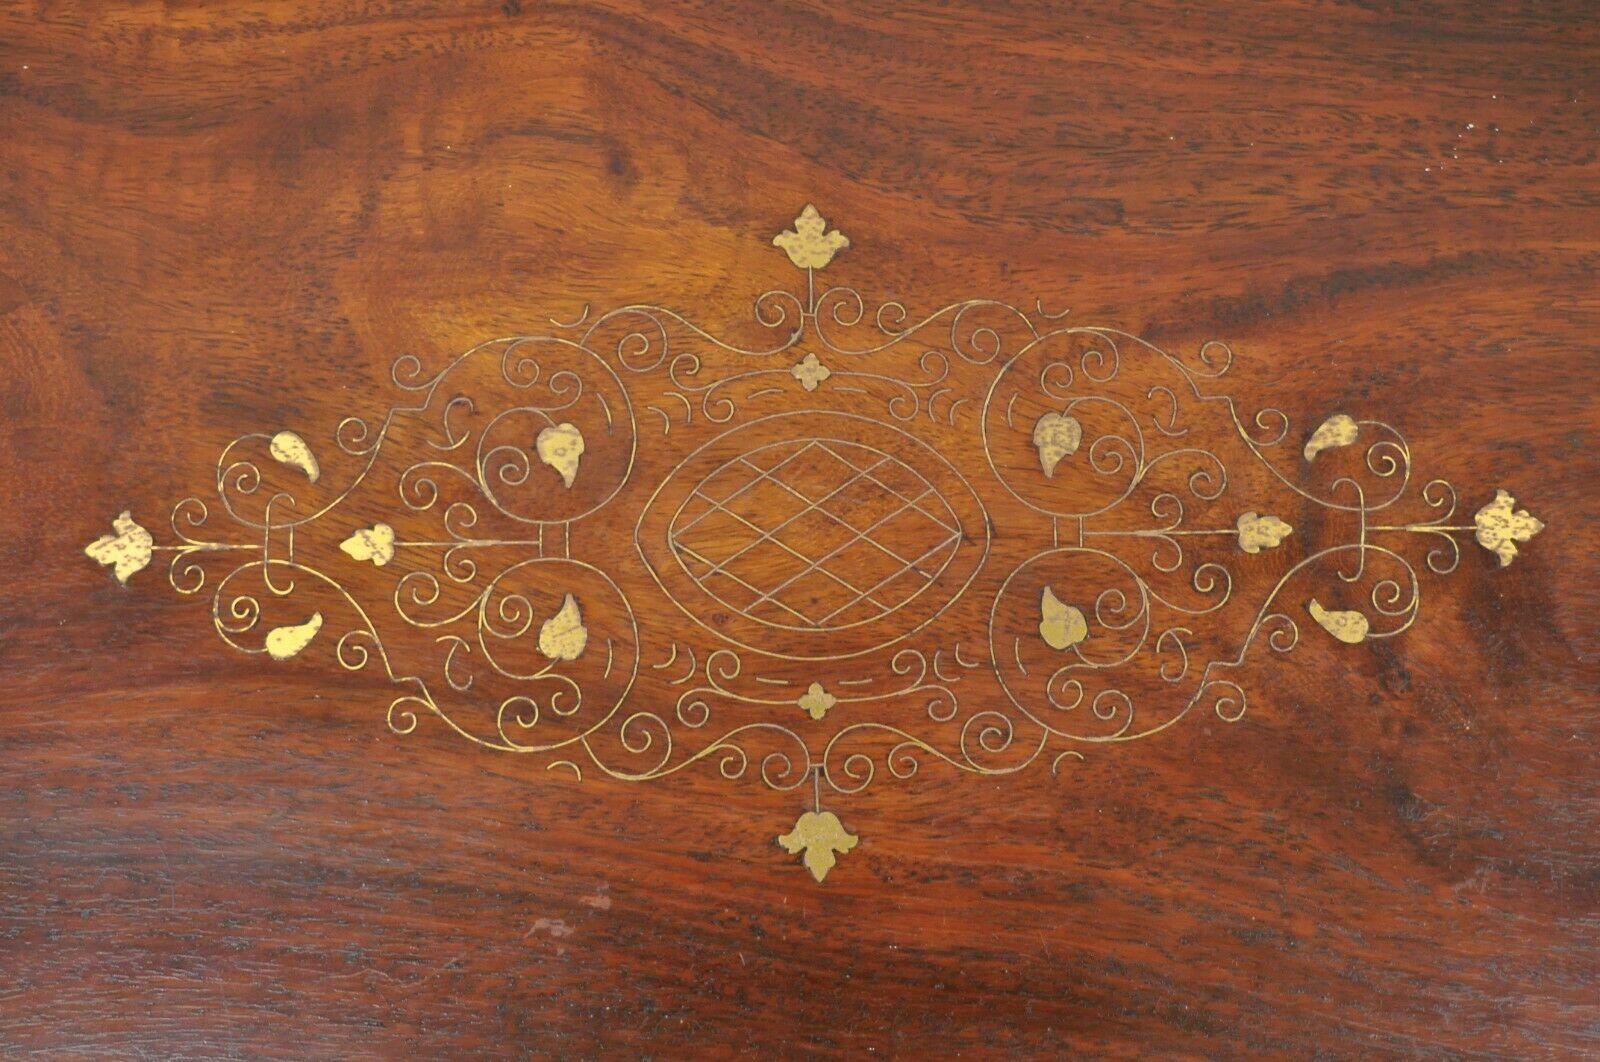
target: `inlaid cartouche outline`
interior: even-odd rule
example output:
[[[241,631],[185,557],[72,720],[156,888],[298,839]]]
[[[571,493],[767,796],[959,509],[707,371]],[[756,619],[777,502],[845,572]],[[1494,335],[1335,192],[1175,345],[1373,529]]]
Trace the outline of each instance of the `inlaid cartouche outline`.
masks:
[[[978,576],[989,553],[993,525],[976,490],[958,468],[924,442],[897,427],[851,413],[818,409],[804,409],[763,415],[726,432],[686,456],[665,477],[643,507],[634,531],[635,548],[658,588],[691,619],[732,645],[778,659],[827,661],[860,657],[899,642],[934,623],[964,594]],[[968,542],[957,545],[934,578],[907,598],[874,617],[825,627],[815,625],[811,651],[779,650],[761,644],[762,628],[783,626],[740,611],[747,625],[706,626],[702,610],[689,605],[673,587],[680,575],[695,579],[672,547],[673,529],[650,528],[648,521],[667,490],[713,444],[724,443],[740,435],[776,428],[780,433],[791,424],[794,430],[786,439],[817,443],[828,441],[819,432],[835,428],[861,433],[849,443],[882,459],[893,460],[887,448],[890,439],[880,438],[877,447],[861,440],[864,435],[896,436],[912,449],[921,451],[933,464],[923,465],[919,478],[930,476],[947,481],[948,494],[928,484],[945,508],[953,513]],[[959,561],[958,581],[927,614],[897,624],[899,614],[912,609]],[[864,627],[885,633],[856,648],[839,648],[835,636],[842,630]],[[687,499],[670,513],[673,528],[688,503]],[[870,527],[857,530],[857,537],[871,542]],[[758,444],[751,449],[755,452],[773,444]],[[675,564],[666,563],[664,554],[672,554]],[[753,528],[759,536],[765,529]]]
[[[350,481],[302,513],[293,478],[313,487],[326,477],[316,449],[298,432],[247,433],[221,449],[214,488],[235,533],[210,534],[211,506],[196,496],[177,502],[163,543],[125,512],[85,551],[124,584],[163,553],[174,590],[196,596],[224,564],[212,594],[212,625],[228,646],[283,662],[332,637],[337,663],[358,672],[377,660],[402,692],[389,703],[388,726],[406,735],[429,717],[483,748],[543,756],[545,769],[629,781],[658,780],[711,760],[727,780],[753,773],[774,791],[810,790],[809,808],[778,841],[820,880],[858,842],[822,797],[865,790],[881,765],[897,780],[914,777],[924,757],[972,774],[1013,774],[1046,757],[1053,772],[1086,749],[1163,732],[1201,704],[1228,722],[1244,716],[1248,695],[1231,677],[1258,643],[1283,654],[1299,645],[1301,614],[1341,644],[1395,637],[1417,620],[1422,592],[1406,543],[1431,542],[1423,566],[1437,576],[1455,571],[1467,533],[1506,566],[1543,526],[1502,490],[1461,524],[1454,487],[1436,478],[1411,497],[1412,452],[1389,424],[1335,412],[1305,438],[1293,476],[1280,467],[1291,419],[1277,408],[1242,415],[1231,397],[1204,389],[1229,371],[1233,351],[1213,340],[1187,361],[1129,334],[991,300],[963,300],[916,320],[894,300],[871,313],[855,288],[816,284],[848,241],[810,206],[774,242],[805,275],[804,291],[768,290],[754,302],[756,325],[781,337],[767,347],[728,343],[664,307],[632,305],[472,347],[430,377],[411,354],[396,360],[390,379],[414,401],[392,407],[377,426],[348,416],[332,432],[339,456],[356,463]],[[632,524],[636,557],[653,587],[699,625],[650,646],[649,689],[666,689],[671,705],[635,704],[644,652],[633,604],[613,575],[573,553],[573,528],[616,503],[638,467],[640,432],[658,425],[663,446],[690,432],[685,454],[657,483]],[[1038,549],[1001,561],[979,476],[1038,516]],[[1227,649],[1200,656],[1233,595],[1238,568],[1271,585]],[[993,563],[1004,562],[983,633],[938,629]],[[387,610],[372,610],[344,587],[333,564],[400,571]],[[1351,538],[1301,550],[1306,513],[1318,511],[1356,523]],[[415,428],[423,448],[381,494],[380,455]],[[309,564],[295,533],[336,529],[337,549]],[[1251,468],[1234,507],[1222,444],[1241,448]],[[1000,687],[964,716],[958,685],[987,675]],[[1130,680],[1172,692],[1147,720]],[[1224,430],[1210,443],[1185,414],[1221,413]],[[923,468],[897,468],[890,446],[930,452]],[[725,522],[722,536],[688,541],[685,530],[710,519]],[[934,535],[921,557],[897,552],[916,530]],[[394,525],[437,518],[438,533],[410,537]],[[416,668],[419,645],[443,656],[433,672]],[[738,567],[759,550],[778,576]],[[927,518],[927,524],[886,538],[886,523]],[[1421,504],[1421,519],[1390,516],[1401,503]],[[788,395],[789,410],[759,413],[756,406]],[[1325,487],[1311,482],[1331,460],[1338,467]],[[1128,356],[1155,379],[1123,375]],[[1189,527],[1190,505],[1214,522]],[[729,621],[704,622],[711,601]]]

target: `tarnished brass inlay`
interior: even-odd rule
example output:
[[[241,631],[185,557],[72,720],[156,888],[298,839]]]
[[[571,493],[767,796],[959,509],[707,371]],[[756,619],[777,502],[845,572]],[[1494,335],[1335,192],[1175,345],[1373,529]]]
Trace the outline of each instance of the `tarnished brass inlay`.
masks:
[[[804,275],[796,290],[768,290],[754,302],[758,341],[727,340],[662,307],[632,305],[473,347],[430,375],[417,357],[400,358],[390,375],[407,398],[376,421],[348,416],[326,437],[302,428],[245,434],[221,449],[211,500],[191,496],[173,507],[161,542],[126,510],[84,552],[124,585],[160,555],[179,594],[210,593],[213,628],[230,647],[281,662],[328,652],[346,670],[380,669],[402,691],[389,703],[388,726],[403,736],[428,719],[482,748],[526,755],[564,776],[647,782],[699,767],[811,799],[779,845],[821,881],[860,841],[822,798],[861,792],[880,774],[910,780],[925,762],[986,776],[1081,760],[1087,751],[1160,733],[1197,708],[1236,722],[1249,701],[1234,675],[1254,656],[1295,650],[1307,616],[1328,644],[1395,638],[1419,617],[1423,576],[1455,572],[1469,537],[1507,566],[1545,526],[1503,489],[1460,524],[1456,490],[1440,478],[1413,489],[1411,447],[1391,424],[1339,411],[1298,432],[1280,409],[1243,413],[1232,397],[1208,389],[1228,372],[1234,353],[1215,340],[1182,358],[1120,331],[978,298],[916,317],[896,301],[871,310],[856,289],[817,281],[851,243],[810,205],[772,241]],[[665,625],[642,632],[629,594],[660,595]],[[1008,526],[996,533],[991,502],[1010,497]]]

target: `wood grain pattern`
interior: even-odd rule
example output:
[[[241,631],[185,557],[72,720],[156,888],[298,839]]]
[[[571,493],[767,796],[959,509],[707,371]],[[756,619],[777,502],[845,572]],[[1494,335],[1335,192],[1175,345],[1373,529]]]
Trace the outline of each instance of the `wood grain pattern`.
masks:
[[[956,1052],[1261,1055],[1483,1054],[1570,1056],[1600,1049],[1597,967],[1596,500],[1597,26],[1586,3],[1225,5],[450,3],[329,3],[19,5],[0,11],[0,467],[6,583],[0,591],[0,1040],[10,1051],[177,1056]],[[850,805],[866,840],[820,889],[766,838],[799,811],[794,798],[687,772],[669,785],[570,784],[425,728],[402,740],[384,728],[372,678],[242,658],[211,636],[199,601],[121,589],[81,551],[123,507],[154,515],[205,482],[218,446],[243,431],[385,409],[389,362],[404,352],[436,359],[591,304],[653,301],[716,323],[748,320],[750,297],[793,271],[766,243],[809,200],[853,237],[849,274],[879,297],[928,308],[975,294],[1057,306],[1177,349],[1222,337],[1239,352],[1233,392],[1306,418],[1357,407],[1403,425],[1423,469],[1477,494],[1504,486],[1549,526],[1506,573],[1476,549],[1452,578],[1428,583],[1425,621],[1392,643],[1299,654],[1252,671],[1253,711],[1236,726],[1206,718],[1073,768],[988,781],[925,769],[914,786],[875,786]]]

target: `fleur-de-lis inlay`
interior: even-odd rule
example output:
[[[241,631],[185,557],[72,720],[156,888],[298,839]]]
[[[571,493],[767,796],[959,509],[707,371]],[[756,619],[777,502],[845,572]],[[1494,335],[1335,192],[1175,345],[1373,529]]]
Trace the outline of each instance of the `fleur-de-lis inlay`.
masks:
[[[359,529],[340,543],[340,550],[356,561],[369,561],[380,568],[393,560],[396,538],[393,527],[384,523],[378,523],[369,528]]]
[[[849,239],[837,230],[827,231],[827,223],[812,204],[808,204],[794,222],[794,229],[783,232],[773,238],[773,244],[784,250],[794,265],[804,269],[822,269],[830,263],[838,251],[849,246]]]
[[[836,815],[830,811],[804,812],[797,821],[792,831],[776,839],[791,855],[803,853],[803,863],[820,884],[837,861],[836,854],[846,854],[855,847],[860,838],[847,832]]]
[[[1501,567],[1508,565],[1517,554],[1516,542],[1527,542],[1544,528],[1544,524],[1525,510],[1516,510],[1514,497],[1503,489],[1497,491],[1494,499],[1476,512],[1474,519],[1477,542],[1497,556]]]
[[[113,520],[114,534],[102,536],[85,548],[85,552],[88,556],[103,565],[110,566],[118,582],[125,586],[129,578],[148,565],[152,556],[153,538],[149,532],[131,518],[130,512],[125,510]]]

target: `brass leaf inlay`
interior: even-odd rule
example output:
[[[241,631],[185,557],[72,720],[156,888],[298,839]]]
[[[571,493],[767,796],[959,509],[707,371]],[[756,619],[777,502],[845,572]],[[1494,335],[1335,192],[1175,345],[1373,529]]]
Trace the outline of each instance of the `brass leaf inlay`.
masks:
[[[581,456],[585,451],[585,442],[581,431],[572,423],[565,422],[542,429],[538,434],[535,445],[537,455],[542,462],[556,470],[567,488],[572,488],[578,473]]]
[[[323,618],[320,612],[316,612],[305,622],[297,625],[277,627],[269,631],[265,638],[265,650],[275,660],[283,661],[293,657],[305,649],[316,636],[323,626]]]
[[[1312,617],[1322,628],[1339,641],[1349,644],[1358,644],[1366,638],[1370,625],[1368,619],[1360,611],[1328,610],[1313,598],[1308,605],[1308,611]]]
[[[808,204],[794,222],[794,229],[783,232],[773,238],[773,244],[784,250],[794,265],[804,269],[822,269],[830,263],[838,251],[849,246],[849,239],[837,230],[827,231],[826,222],[813,205]]]
[[[125,510],[113,520],[114,534],[104,535],[86,547],[85,553],[99,563],[113,568],[113,573],[120,584],[125,586],[128,579],[149,564],[153,549],[153,538],[148,531],[132,519],[129,511]]]
[[[1326,450],[1349,445],[1355,442],[1359,435],[1359,425],[1354,419],[1344,413],[1336,413],[1323,422],[1312,434],[1305,445],[1303,452],[1305,460],[1313,461],[1318,454]]]
[[[538,641],[539,652],[552,660],[569,661],[577,659],[583,652],[587,644],[588,632],[583,624],[580,609],[574,596],[570,593],[565,595],[563,604],[557,613],[542,625]]]
[[[1544,529],[1544,524],[1525,510],[1516,510],[1514,497],[1503,489],[1497,491],[1494,499],[1476,512],[1474,519],[1477,543],[1497,556],[1501,568],[1509,565],[1518,552],[1515,543],[1527,541]]]
[[[277,433],[271,440],[269,446],[270,455],[279,462],[301,470],[311,483],[316,483],[320,475],[319,465],[310,447],[303,438],[294,432],[285,430]]]
[[[1075,606],[1064,603],[1056,596],[1050,586],[1043,589],[1041,600],[1041,619],[1039,630],[1043,640],[1054,650],[1066,650],[1083,641],[1088,633],[1086,618],[1081,610]]]
[[[803,863],[819,883],[837,863],[836,854],[846,854],[855,847],[860,838],[847,832],[836,815],[830,811],[813,811],[803,813],[796,822],[792,831],[777,838],[777,842],[792,855],[804,852]]]

